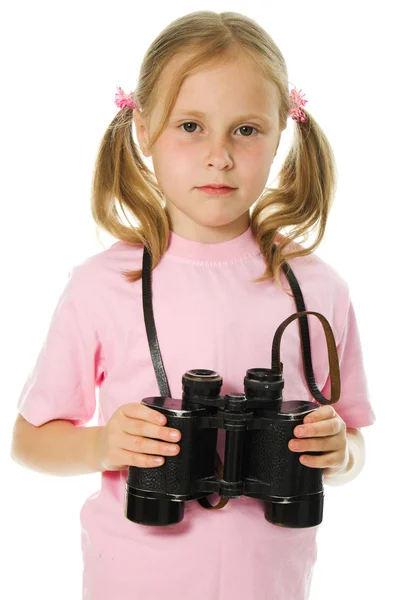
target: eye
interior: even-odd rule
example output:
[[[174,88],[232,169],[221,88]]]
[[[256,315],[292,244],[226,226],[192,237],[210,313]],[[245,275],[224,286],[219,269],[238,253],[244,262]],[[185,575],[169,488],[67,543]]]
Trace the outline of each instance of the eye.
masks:
[[[245,125],[240,127],[235,131],[237,131],[243,129],[258,131],[255,127],[249,125]],[[197,123],[193,122],[189,121],[191,122],[186,122],[180,125],[179,128],[186,125],[192,125],[199,126]],[[242,135],[238,137],[253,137],[255,136],[247,135]],[[185,130],[186,133],[192,133],[193,131],[194,130],[190,131]]]

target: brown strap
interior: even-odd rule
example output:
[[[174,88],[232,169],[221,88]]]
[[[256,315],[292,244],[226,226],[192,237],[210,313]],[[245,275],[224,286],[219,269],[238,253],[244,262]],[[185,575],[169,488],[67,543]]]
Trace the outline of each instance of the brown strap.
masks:
[[[203,508],[210,509],[220,509],[224,507],[229,502],[229,498],[220,498],[219,502],[215,505],[211,505],[207,497],[197,499]],[[216,455],[216,472],[219,479],[223,479],[223,464],[220,458],[218,452]]]
[[[283,332],[290,323],[296,319],[300,319],[304,317],[308,314],[316,316],[322,324],[326,340],[328,352],[329,366],[329,374],[331,382],[331,400],[327,399],[320,391],[316,385],[313,373],[307,372],[306,360],[305,355],[311,356],[311,350],[308,339],[302,346],[302,355],[305,368],[310,389],[314,398],[320,403],[326,405],[336,403],[340,397],[340,369],[338,355],[334,335],[328,320],[320,313],[313,311],[303,311],[291,315],[280,324],[275,333],[272,345],[272,352],[271,367],[273,371],[282,373],[283,369],[283,365],[280,361],[280,344]]]
[[[331,400],[326,399],[317,388],[320,402],[323,398],[323,404],[332,404],[337,402],[340,396],[340,374],[338,356],[333,332],[328,321],[322,314],[312,311],[303,311],[292,315],[282,322],[275,334],[273,342],[272,365],[273,370],[282,372],[284,366],[280,361],[280,344],[282,335],[287,326],[294,320],[303,317],[308,314],[316,316],[320,321],[323,327],[327,344],[329,360],[329,364],[331,384]],[[228,503],[229,499],[223,498],[215,505],[211,505],[206,497],[197,500],[203,507],[209,509],[218,509],[222,508]],[[216,469],[219,479],[223,479],[223,466],[221,460],[217,452],[216,457]],[[305,349],[302,346],[303,362]]]

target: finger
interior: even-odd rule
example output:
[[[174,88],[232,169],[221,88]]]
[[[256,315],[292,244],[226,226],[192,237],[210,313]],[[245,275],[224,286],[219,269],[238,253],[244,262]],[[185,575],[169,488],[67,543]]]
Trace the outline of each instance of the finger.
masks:
[[[325,420],[311,424],[302,425],[295,427],[293,432],[296,438],[305,438],[320,437],[337,435],[341,430],[341,423],[339,419],[335,418],[330,418]]]
[[[334,468],[342,463],[341,453],[337,451],[333,452],[329,452],[325,454],[319,456],[305,455],[301,455],[298,460],[304,465],[308,467],[315,468],[323,468],[330,467]]]
[[[343,443],[339,436],[329,436],[331,437],[313,438],[305,440],[290,440],[288,445],[290,450],[298,453],[305,452],[324,451],[322,452],[339,451],[343,447]]]
[[[148,438],[152,438],[156,440],[163,440],[171,442],[178,442],[181,438],[181,432],[176,429],[164,426],[155,425],[151,423],[134,419],[129,419],[123,421],[122,427],[124,432],[128,434]]]
[[[140,403],[131,403],[123,406],[123,411],[126,416],[130,418],[151,422],[151,423],[164,424],[167,422],[165,415]]]
[[[172,444],[138,436],[124,435],[121,442],[121,449],[136,453],[163,456],[170,456],[177,455],[180,451],[180,446],[177,444]]]
[[[334,418],[337,414],[334,408],[329,405],[325,405],[327,406],[322,406],[318,408],[311,413],[306,416],[303,421],[304,423],[320,421],[325,419]]]
[[[130,466],[134,466],[144,468],[152,468],[163,465],[165,461],[165,458],[158,456],[154,456],[145,454],[135,453],[125,450],[121,450],[123,460],[126,464],[126,469]]]

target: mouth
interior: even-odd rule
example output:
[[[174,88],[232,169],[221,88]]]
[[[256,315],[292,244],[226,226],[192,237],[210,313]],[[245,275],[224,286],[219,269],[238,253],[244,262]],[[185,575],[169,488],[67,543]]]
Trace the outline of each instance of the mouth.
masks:
[[[205,186],[201,187],[196,188],[203,192],[210,194],[226,194],[234,191],[238,188],[233,188],[226,186]]]
[[[235,189],[237,188],[233,188],[224,184],[215,184],[211,183],[204,186],[199,186],[199,189],[208,188],[212,188],[219,189],[223,188],[230,189]]]
[[[233,191],[237,189],[238,188],[233,188],[226,185],[220,185],[215,184],[211,185],[203,185],[203,186],[196,188],[199,190],[206,193],[207,194],[228,194]]]

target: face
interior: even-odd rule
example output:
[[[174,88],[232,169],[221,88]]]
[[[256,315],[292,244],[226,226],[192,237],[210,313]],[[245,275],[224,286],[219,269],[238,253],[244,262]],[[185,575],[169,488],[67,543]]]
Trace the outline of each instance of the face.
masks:
[[[273,159],[279,146],[280,134],[278,127],[278,106],[277,91],[274,85],[266,81],[244,58],[241,62],[236,61],[192,75],[184,81],[166,127],[154,145],[150,154],[146,147],[149,134],[137,110],[133,112],[138,140],[144,155],[152,159],[155,174],[164,196],[174,232],[186,238],[204,242],[226,241],[243,233],[249,225],[249,210],[265,188]],[[224,184],[236,188],[227,195],[211,195],[197,189],[210,183]],[[161,86],[167,85],[169,72],[177,64],[172,61],[164,71]],[[150,129],[160,116],[156,108],[156,114],[151,116]],[[192,111],[202,111],[202,116],[194,115]],[[241,115],[253,115],[245,118]]]

